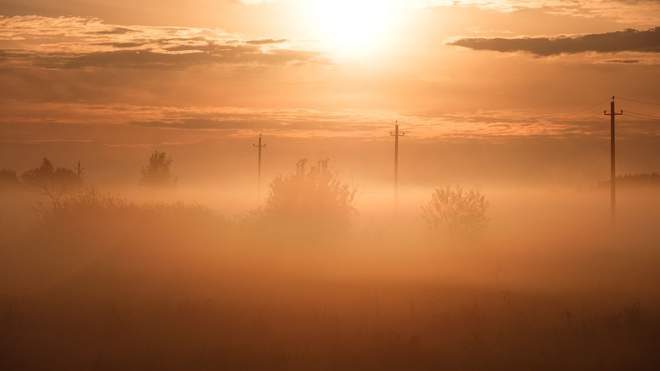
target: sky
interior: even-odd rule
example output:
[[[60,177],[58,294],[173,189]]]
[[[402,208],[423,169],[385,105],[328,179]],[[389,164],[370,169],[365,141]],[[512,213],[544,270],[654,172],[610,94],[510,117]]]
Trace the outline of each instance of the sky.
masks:
[[[301,1],[279,0],[144,0],[139,2],[96,0],[0,0],[0,140],[6,147],[44,143],[97,143],[104,146],[139,145],[154,146],[249,137],[258,133],[281,138],[342,138],[389,141],[389,130],[396,119],[411,132],[411,141],[440,140],[517,140],[521,138],[608,139],[608,121],[602,114],[614,94],[625,111],[619,136],[635,141],[660,138],[660,15],[660,0],[443,1],[439,0],[319,0]],[[9,167],[11,155],[7,154],[0,165]]]

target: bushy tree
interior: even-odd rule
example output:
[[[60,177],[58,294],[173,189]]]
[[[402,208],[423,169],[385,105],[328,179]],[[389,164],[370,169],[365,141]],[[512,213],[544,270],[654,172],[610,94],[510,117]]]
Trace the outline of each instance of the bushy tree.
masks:
[[[81,188],[83,184],[83,180],[79,173],[70,169],[59,167],[56,168],[48,158],[44,158],[40,166],[36,168],[28,170],[22,174],[21,178],[26,185],[41,192],[49,197],[56,205],[63,195],[77,190]]]
[[[327,235],[325,232],[346,230],[350,223],[350,218],[355,212],[353,205],[355,191],[350,187],[339,180],[333,172],[328,169],[328,161],[319,161],[317,165],[307,168],[307,160],[300,160],[297,164],[296,172],[278,177],[271,183],[269,196],[261,213],[262,219],[271,225],[275,225],[288,231],[293,231],[305,235],[320,233]]]
[[[142,184],[149,186],[160,187],[165,187],[174,185],[177,181],[176,177],[171,174],[171,166],[174,160],[167,153],[155,150],[151,155],[148,163],[142,170]]]
[[[433,192],[430,201],[422,208],[422,214],[429,227],[434,230],[443,229],[451,233],[472,233],[483,229],[487,223],[486,213],[488,208],[488,204],[485,196],[476,190],[465,190],[461,187],[455,187],[436,188]]]

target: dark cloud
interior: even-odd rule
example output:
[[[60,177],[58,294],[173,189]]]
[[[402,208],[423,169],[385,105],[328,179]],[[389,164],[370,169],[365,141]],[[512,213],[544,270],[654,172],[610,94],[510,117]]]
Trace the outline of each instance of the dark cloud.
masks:
[[[145,45],[145,43],[139,42],[102,42],[100,43],[96,43],[93,45],[104,46],[110,46],[114,48],[120,49],[121,48],[133,48],[140,47]]]
[[[266,45],[279,44],[289,41],[286,39],[260,39],[258,40],[253,40],[247,41],[248,44],[255,45]]]
[[[503,52],[528,52],[540,56],[547,56],[565,54],[573,54],[587,52],[606,53],[627,52],[660,53],[660,26],[646,31],[642,31],[630,29],[622,31],[597,34],[592,34],[577,36],[564,36],[553,38],[545,37],[523,38],[464,38],[450,43],[450,45],[465,47],[475,50],[485,50]]]
[[[614,59],[605,61],[607,63],[626,64],[639,64],[640,62],[640,60],[636,59]]]
[[[94,67],[103,68],[164,69],[183,69],[191,66],[209,64],[266,65],[279,65],[318,61],[318,53],[284,48],[281,44],[287,40],[272,38],[242,41],[220,30],[199,28],[138,26],[124,27],[106,24],[99,19],[72,17],[55,18],[35,16],[0,17],[4,28],[0,34],[0,41],[13,41],[12,49],[0,50],[0,63],[6,66],[36,67],[54,69],[70,69]]]
[[[114,27],[114,28],[107,30],[103,30],[99,31],[89,32],[89,34],[98,35],[120,35],[139,32],[139,31],[123,27]]]
[[[256,49],[241,47],[236,47],[213,52],[201,50],[195,52],[174,54],[170,53],[162,53],[145,50],[132,51],[128,50],[90,53],[77,55],[61,54],[38,55],[33,57],[34,65],[39,67],[69,69],[93,67],[106,68],[164,69],[181,69],[197,65],[211,64],[270,65],[285,64],[291,62],[300,62],[313,59],[315,55],[307,52],[286,52],[278,51],[270,53],[263,53]]]

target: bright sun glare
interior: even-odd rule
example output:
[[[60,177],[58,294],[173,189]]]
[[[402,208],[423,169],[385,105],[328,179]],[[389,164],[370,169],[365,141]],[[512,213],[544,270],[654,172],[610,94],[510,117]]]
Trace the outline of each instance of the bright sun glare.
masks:
[[[395,30],[397,23],[401,20],[403,8],[401,1],[393,0],[312,0],[306,3],[310,31],[322,42],[321,47],[340,57],[352,57],[365,56],[384,46]]]

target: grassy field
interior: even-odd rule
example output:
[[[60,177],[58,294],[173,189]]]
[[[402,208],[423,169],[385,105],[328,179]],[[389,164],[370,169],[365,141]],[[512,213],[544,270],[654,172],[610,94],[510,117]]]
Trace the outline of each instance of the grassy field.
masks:
[[[374,202],[359,202],[349,230],[328,232],[297,225],[268,225],[254,223],[249,213],[223,214],[221,203],[205,206],[167,201],[166,195],[157,203],[87,192],[54,210],[36,194],[16,191],[2,193],[0,271],[0,368],[7,370],[554,370],[656,370],[660,365],[660,292],[660,232],[657,227],[660,205],[658,191],[630,192],[621,196],[619,222],[615,233],[610,228],[606,194],[600,191],[484,189],[490,204],[488,229],[466,239],[427,231],[419,215],[419,201],[411,196],[395,222],[389,208]]]

